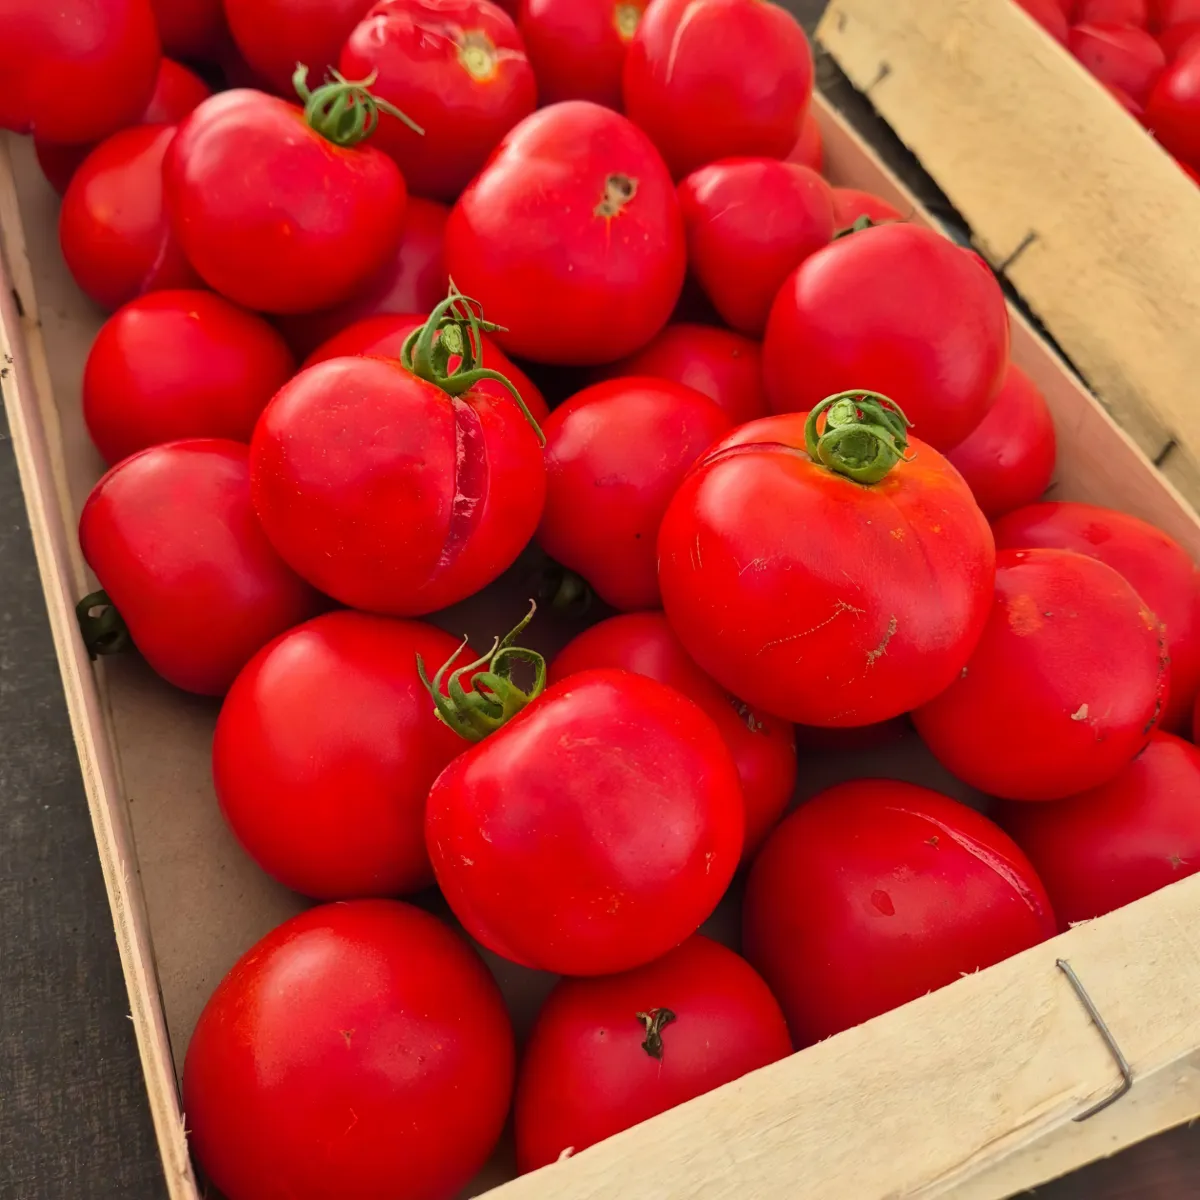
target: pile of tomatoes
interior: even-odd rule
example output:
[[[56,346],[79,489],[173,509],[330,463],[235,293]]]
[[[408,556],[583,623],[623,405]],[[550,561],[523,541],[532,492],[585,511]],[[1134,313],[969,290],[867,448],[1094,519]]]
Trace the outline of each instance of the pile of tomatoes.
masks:
[[[449,1200],[490,1157],[512,1112],[518,1170],[539,1167],[1182,877],[1200,867],[1200,754],[1189,740],[1200,677],[1200,590],[1190,557],[1165,534],[1119,511],[1041,499],[1055,471],[1055,430],[1041,392],[1010,359],[1007,306],[985,263],[872,196],[824,181],[807,40],[782,7],[750,0],[400,0],[65,0],[51,7],[21,0],[0,13],[0,118],[34,137],[49,180],[62,191],[61,249],[82,290],[110,312],[85,366],[82,416],[109,468],[81,513],[80,544],[103,589],[80,602],[81,630],[95,654],[134,646],[175,687],[223,699],[212,749],[216,798],[239,843],[274,879],[319,903],[252,947],[213,993],[191,1040],[182,1077],[187,1125],[199,1164],[227,1197]],[[911,781],[851,778],[786,812],[828,749],[866,750],[914,729],[928,751],[991,815]],[[559,976],[518,1049],[500,991],[470,938],[497,960]],[[549,663],[526,639],[565,606],[589,621]],[[732,887],[745,957],[697,932]],[[494,641],[470,647],[428,619],[457,629],[464,603],[482,591]],[[498,597],[528,587],[544,600],[506,633]]]

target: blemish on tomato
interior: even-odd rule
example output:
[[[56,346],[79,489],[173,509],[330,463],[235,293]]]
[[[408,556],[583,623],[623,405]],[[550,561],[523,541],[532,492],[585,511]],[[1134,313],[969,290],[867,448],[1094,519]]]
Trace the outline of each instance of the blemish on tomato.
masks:
[[[602,191],[601,198],[594,210],[594,215],[610,220],[619,215],[624,208],[636,195],[638,184],[637,179],[620,173],[607,175]]]
[[[455,490],[446,536],[437,567],[438,572],[444,571],[457,557],[474,531],[482,514],[482,499],[487,494],[489,479],[489,465],[482,428],[476,411],[462,398],[452,397],[451,401],[455,422],[456,455]]]
[[[1037,633],[1043,626],[1044,620],[1033,597],[1027,594],[1013,596],[1008,605],[1008,622],[1015,635],[1023,637]]]
[[[894,905],[890,897],[885,891],[878,889],[872,892],[871,899],[872,905],[882,914],[888,916],[894,916],[895,912]]]
[[[1070,719],[1075,722],[1086,720],[1089,712],[1088,704],[1086,702],[1081,705],[1077,711],[1071,714]]]

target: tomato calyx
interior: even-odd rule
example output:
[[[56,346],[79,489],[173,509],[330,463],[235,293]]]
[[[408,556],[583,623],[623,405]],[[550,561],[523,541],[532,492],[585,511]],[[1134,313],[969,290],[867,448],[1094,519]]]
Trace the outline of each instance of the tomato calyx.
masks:
[[[94,661],[100,656],[127,652],[133,648],[132,639],[125,621],[105,591],[101,589],[86,595],[76,604],[76,616],[82,638],[90,660]]]
[[[663,1060],[664,1046],[662,1034],[667,1025],[677,1020],[677,1013],[665,1007],[657,1007],[645,1012],[636,1012],[636,1018],[644,1025],[646,1036],[641,1045],[649,1056],[659,1061]]]
[[[332,79],[312,90],[307,85],[308,67],[298,63],[291,82],[304,105],[304,119],[314,131],[335,145],[346,148],[354,147],[372,135],[379,123],[381,112],[397,118],[419,135],[424,135],[424,129],[392,104],[373,95],[369,89],[376,79],[377,72],[360,81],[349,81],[336,70],[331,70]]]
[[[905,460],[908,447],[907,431],[911,424],[895,402],[879,393],[855,390],[840,393],[826,398],[813,408],[805,423],[805,447],[810,457],[816,462],[859,483],[868,485],[880,482],[898,462]],[[819,419],[824,414],[824,428],[818,433]]]
[[[428,677],[422,657],[417,655],[418,676],[433,700],[437,717],[458,735],[471,742],[479,742],[502,727],[544,691],[547,673],[545,659],[537,652],[514,644],[536,612],[536,602],[531,601],[529,612],[504,639],[497,638],[488,653],[476,660],[450,672],[468,642],[465,637],[450,659],[441,666],[431,681]],[[524,691],[511,680],[513,665],[520,662],[530,665],[534,671],[534,683]]]
[[[874,221],[866,214],[860,216],[850,225],[835,231],[833,240],[836,241],[865,230],[876,227],[879,223]]]
[[[535,595],[555,612],[583,616],[591,609],[596,599],[595,592],[582,576],[547,556],[544,563],[534,574],[532,580]]]

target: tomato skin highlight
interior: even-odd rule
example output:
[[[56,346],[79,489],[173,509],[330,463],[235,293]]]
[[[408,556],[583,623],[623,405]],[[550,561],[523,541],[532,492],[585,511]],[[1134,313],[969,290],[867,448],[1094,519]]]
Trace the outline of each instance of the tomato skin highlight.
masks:
[[[930,789],[884,778],[840,783],[803,804],[776,829],[758,857],[748,879],[743,918],[743,950],[780,1001],[796,1046],[803,1047],[859,1024],[1047,939],[1057,932],[1050,901],[1031,864],[1010,837],[981,814]]]
[[[649,139],[622,115],[585,101],[571,101],[540,110],[513,129],[452,210],[446,233],[446,267],[462,292],[480,301],[486,314],[508,330],[495,338],[507,352],[539,362],[584,366],[613,362],[645,346],[668,321],[682,288],[686,266],[685,237],[674,184]],[[548,253],[549,246],[570,245],[570,256]]]
[[[1073,26],[1068,36],[1068,49],[1101,82],[1124,91],[1137,103],[1142,104],[1165,65],[1165,54],[1153,37],[1143,29],[1124,24],[1099,23]]]
[[[708,163],[734,156],[787,157],[801,133],[813,89],[814,67],[808,40],[795,18],[782,7],[757,0],[656,0],[643,17],[626,59],[623,83],[625,109],[630,118],[648,133],[677,179]]]
[[[209,999],[189,1044],[182,1077],[190,1145],[211,1179],[230,1200],[285,1194],[297,1200],[321,1200],[333,1196],[368,1196],[398,1200],[442,1200],[457,1193],[483,1165],[501,1135],[513,1086],[515,1053],[512,1029],[497,986],[473,949],[431,915],[400,901],[367,900],[316,907],[284,923],[244,954]]]
[[[806,259],[783,285],[771,309],[763,345],[763,369],[769,400],[776,412],[808,411],[826,396],[851,388],[870,389],[890,397],[905,413],[918,437],[942,452],[962,442],[982,420],[1002,382],[1009,355],[1008,317],[1003,293],[985,263],[973,252],[959,248],[938,233],[903,223],[887,224],[852,233]]]
[[[658,607],[657,542],[659,525],[672,495],[692,463],[732,427],[727,414],[701,393],[666,380],[636,377],[608,380],[583,389],[554,410],[545,424],[546,503],[537,537],[545,552],[564,566],[581,574],[605,602],[622,611]]]
[[[479,170],[507,132],[537,107],[537,91],[533,71],[512,18],[487,0],[378,0],[351,32],[340,54],[339,68],[347,79],[365,79],[376,73],[372,93],[396,106],[425,130],[423,137],[395,119],[382,122],[371,144],[395,159],[413,193],[452,202]]]
[[[959,674],[983,628],[990,608],[994,555],[990,529],[961,478],[937,452],[911,438],[915,453],[877,484],[862,485],[814,463],[804,450],[804,414],[789,414],[750,422],[713,447],[686,477],[667,509],[659,534],[659,579],[665,613],[688,653],[723,686],[755,707],[797,723],[838,727],[876,724],[937,696]]]
[[[1164,627],[1170,661],[1170,688],[1158,725],[1169,732],[1186,730],[1200,687],[1200,573],[1185,550],[1165,533],[1138,518],[1098,506],[1074,502],[1049,502],[1021,508],[994,524],[993,531],[999,549],[1047,548],[1073,551],[1101,561],[1124,577]]]
[[[655,680],[617,670],[591,670],[555,684],[505,726],[452,761],[431,789],[426,812],[426,838],[437,881],[454,913],[475,940],[518,964],[569,975],[605,975],[649,962],[685,940],[709,916],[731,881],[742,850],[743,804],[736,769],[715,726],[696,704]]]
[[[84,368],[82,407],[89,434],[106,462],[113,464],[144,448],[184,438],[213,437],[248,443],[259,415],[275,393],[295,373],[296,362],[279,334],[266,321],[211,293],[196,291],[162,291],[130,301],[107,321],[96,337]]]
[[[1145,104],[1145,124],[1166,149],[1185,164],[1200,171],[1200,40],[1189,40],[1162,72],[1151,90]]]
[[[696,703],[715,723],[732,757],[741,781],[745,814],[745,832],[742,862],[749,861],[785,809],[794,791],[797,769],[794,728],[788,723],[749,707],[716,684],[689,657],[661,612],[643,612],[620,615],[604,620],[579,634],[561,650],[549,667],[550,683],[592,668],[616,668],[642,675],[674,688]]]
[[[792,1053],[784,1015],[764,982],[742,957],[701,935],[695,935],[654,963],[611,977],[559,981],[539,1012],[519,1071],[515,1111],[518,1172],[524,1173],[556,1161],[567,1147],[575,1152]],[[648,1029],[638,1015],[668,1008],[675,1018],[661,1029],[661,1058],[644,1050]]]
[[[286,566],[267,542],[251,507],[247,447],[222,439],[190,439],[144,450],[111,469],[94,487],[81,513],[79,534],[82,553],[127,624],[135,645],[152,668],[176,687],[206,695],[223,695],[246,662],[274,636],[320,611],[324,601]]]
[[[1169,672],[1162,627],[1127,581],[1104,562],[1069,551],[1048,549],[1006,550],[997,553],[995,601],[983,635],[959,679],[932,701],[912,713],[919,734],[942,764],[968,785],[1006,800],[1051,801],[1100,785],[1117,775],[1147,743],[1167,695]]]

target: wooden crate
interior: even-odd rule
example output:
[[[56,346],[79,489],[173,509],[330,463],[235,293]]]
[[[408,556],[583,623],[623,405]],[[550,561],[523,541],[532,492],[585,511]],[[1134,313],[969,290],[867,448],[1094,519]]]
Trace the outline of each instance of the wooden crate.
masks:
[[[494,1200],[783,1200],[955,1196],[992,1199],[1049,1178],[1200,1113],[1200,937],[1195,933],[1200,894],[1200,875],[791,1057],[538,1173],[498,1186]],[[38,174],[28,144],[11,138],[0,144],[0,225],[4,278],[0,293],[0,374],[107,887],[170,1195],[176,1200],[198,1200],[176,1088],[176,1070],[204,999],[239,953],[303,903],[265,878],[240,851],[220,819],[209,779],[209,746],[217,705],[171,690],[135,659],[91,666],[77,634],[72,605],[89,585],[75,537],[76,513],[100,470],[79,416],[79,382],[84,356],[101,318],[69,280],[56,249],[54,200]],[[1200,524],[1181,498],[1015,313],[1013,356],[1042,387],[1053,410],[1061,443],[1058,495],[1113,504],[1155,522],[1200,556]],[[820,105],[830,173],[839,182],[874,190],[907,210],[915,205],[834,113]],[[1083,1123],[1073,1120],[1121,1081],[1112,1057],[1060,969],[1056,959],[1070,960],[1131,1062],[1136,1083],[1121,1101]],[[549,981],[491,959],[522,1028]],[[448,619],[452,628],[495,626],[504,586]],[[504,1148],[472,1191],[485,1190],[510,1175]],[[875,774],[929,772],[926,765],[876,761],[866,767]],[[809,792],[825,783],[811,764],[803,773]],[[719,933],[735,927],[727,909],[716,918]]]

